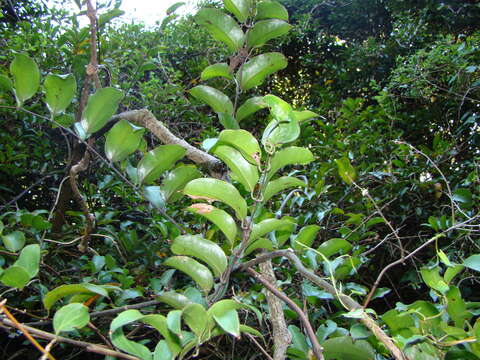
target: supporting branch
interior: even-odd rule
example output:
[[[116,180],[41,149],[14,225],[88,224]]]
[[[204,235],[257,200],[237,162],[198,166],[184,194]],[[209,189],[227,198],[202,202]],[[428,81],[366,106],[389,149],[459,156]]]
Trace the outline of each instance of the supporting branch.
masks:
[[[191,145],[186,141],[176,136],[160,121],[147,109],[142,109],[140,110],[134,110],[121,113],[112,117],[112,120],[124,119],[147,129],[164,144],[176,144],[182,146],[187,152],[186,156],[195,163],[206,167],[210,171],[211,175],[217,178],[223,176],[223,164],[219,159]]]
[[[349,311],[358,309],[362,309],[362,306],[352,298],[344,294],[340,293],[328,282],[318,276],[304,266],[292,249],[280,250],[269,253],[263,254],[252,260],[243,264],[239,268],[245,271],[251,267],[271,259],[278,257],[286,257],[306,279],[312,282],[332,295],[340,301]],[[392,340],[368,314],[364,312],[360,321],[376,336],[378,340],[382,342],[391,353],[396,360],[408,360],[405,354],[394,344]]]

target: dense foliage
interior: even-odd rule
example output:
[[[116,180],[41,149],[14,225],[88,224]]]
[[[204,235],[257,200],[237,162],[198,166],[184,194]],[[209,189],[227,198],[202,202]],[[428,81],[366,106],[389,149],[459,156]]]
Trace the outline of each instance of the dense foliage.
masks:
[[[83,25],[88,2],[77,1],[79,15],[24,0],[1,3],[0,30],[0,200],[0,358],[38,359],[43,353],[24,337],[40,329],[53,335],[38,341],[55,359],[112,359],[122,353],[144,359],[202,358],[217,359],[244,359],[285,357],[278,345],[285,341],[288,359],[480,359],[480,304],[478,276],[480,269],[480,95],[480,6],[476,1],[318,0],[227,0],[202,2],[197,14],[179,18],[175,12],[180,3],[169,8],[166,18],[153,27],[122,22],[121,1],[98,3],[96,27]],[[284,319],[289,331],[281,338],[278,318]],[[181,138],[199,150],[199,161]],[[66,342],[65,338],[81,341],[84,345]],[[18,328],[17,320],[30,328]]]

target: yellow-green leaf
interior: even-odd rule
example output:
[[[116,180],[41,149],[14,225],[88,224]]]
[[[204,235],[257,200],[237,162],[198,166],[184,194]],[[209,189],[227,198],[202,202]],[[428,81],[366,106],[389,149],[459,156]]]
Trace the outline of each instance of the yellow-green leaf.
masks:
[[[150,151],[146,154],[144,156],[140,161],[137,168],[138,178],[141,183],[151,183],[159,178],[163,173],[169,169],[179,160],[185,155],[186,151],[182,146],[174,144],[167,145],[161,145]]]
[[[166,266],[172,267],[188,275],[203,289],[205,293],[208,293],[211,289],[213,285],[213,278],[212,274],[208,268],[197,261],[189,257],[185,256],[174,256],[167,259],[163,264]]]
[[[250,8],[249,0],[224,0],[224,4],[225,8],[235,16],[240,22],[244,23],[248,17]]]
[[[106,87],[98,90],[92,95],[88,99],[86,107],[82,115],[82,119],[80,123],[84,131],[88,134],[94,133],[101,129],[115,113],[119,104],[123,97],[122,91],[112,87]]]
[[[206,80],[217,77],[223,77],[230,80],[233,80],[233,75],[228,64],[226,63],[217,63],[209,66],[204,69],[201,74],[201,80],[205,81]]]
[[[64,112],[70,104],[75,95],[77,87],[76,79],[72,74],[64,75],[60,75],[48,74],[44,82],[45,100],[52,115],[55,116]]]
[[[196,98],[207,104],[217,113],[222,113],[233,114],[233,104],[226,94],[212,87],[203,85],[199,85],[189,90],[189,93]]]
[[[275,1],[260,1],[257,5],[257,11],[256,18],[257,20],[266,19],[280,19],[285,21],[289,21],[289,17],[287,9],[281,4]]]
[[[188,212],[189,211],[205,217],[210,221],[214,223],[225,235],[231,245],[233,246],[237,232],[237,227],[232,217],[226,212],[211,205],[203,203],[196,203],[187,208]]]
[[[286,34],[293,27],[286,22],[282,20],[276,19],[270,19],[268,20],[263,20],[258,22],[248,31],[247,36],[247,46],[251,48],[258,47],[263,45],[270,40],[281,36]]]
[[[134,152],[139,148],[145,129],[131,124],[127,120],[122,119],[109,130],[106,137],[105,146],[105,153],[108,159],[114,162],[121,161]]]
[[[307,185],[306,183],[297,178],[288,176],[284,176],[275,180],[268,182],[265,188],[263,197],[263,201],[266,202],[272,197],[284,190],[294,187],[306,187]]]
[[[34,96],[38,89],[40,84],[40,71],[35,61],[27,55],[18,53],[10,65],[10,71],[14,80],[14,88],[18,106],[22,106],[24,102]]]
[[[245,159],[251,163],[255,165],[260,165],[261,153],[260,147],[257,140],[252,134],[245,130],[223,130],[220,134],[218,139],[212,150],[214,150],[216,146],[225,145],[231,146],[241,152]]]
[[[242,89],[247,90],[262,84],[266,77],[286,67],[287,65],[287,60],[283,54],[274,52],[259,55],[252,58],[241,67],[237,74],[237,79]]]
[[[256,112],[266,107],[268,107],[267,106],[263,100],[263,97],[259,96],[256,96],[251,98],[247,100],[237,109],[236,116],[237,121],[239,122]]]
[[[89,312],[88,311],[88,307],[80,303],[73,303],[64,306],[57,311],[54,316],[53,321],[53,325],[56,336],[62,332],[74,331],[72,330],[77,329],[82,328],[88,324],[90,320]]]

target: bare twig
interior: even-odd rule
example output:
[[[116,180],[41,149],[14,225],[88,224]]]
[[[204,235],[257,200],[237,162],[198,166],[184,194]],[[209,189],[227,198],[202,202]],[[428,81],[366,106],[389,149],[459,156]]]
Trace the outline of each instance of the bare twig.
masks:
[[[275,286],[268,281],[261,275],[252,269],[247,267],[246,272],[253,276],[256,280],[260,282],[273,294],[278,298],[285,302],[291,309],[297,313],[302,323],[306,330],[308,338],[310,339],[313,349],[314,354],[318,360],[323,360],[323,349],[320,345],[313,329],[308,318],[302,310],[289,298],[282,292],[278,290]]]

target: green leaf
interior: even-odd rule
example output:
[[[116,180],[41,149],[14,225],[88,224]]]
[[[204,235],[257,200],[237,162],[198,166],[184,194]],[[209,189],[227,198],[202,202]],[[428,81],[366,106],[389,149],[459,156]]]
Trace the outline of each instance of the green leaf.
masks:
[[[434,267],[430,268],[425,267],[421,269],[421,275],[425,284],[431,288],[436,290],[443,294],[448,291],[449,287],[439,273],[440,269],[439,265]]]
[[[211,268],[216,276],[220,276],[225,270],[227,266],[227,259],[224,252],[218,245],[211,241],[203,238],[201,235],[182,235],[175,238],[171,246],[171,249],[174,254],[192,256],[201,260]]]
[[[248,0],[224,0],[224,5],[227,10],[231,13],[242,23],[244,23],[247,19],[249,14],[250,8],[249,4],[250,5]]]
[[[297,178],[288,176],[284,176],[275,180],[268,182],[265,188],[263,196],[263,201],[266,202],[274,196],[280,192],[293,187],[306,187],[307,185],[306,183]]]
[[[177,161],[184,157],[186,151],[182,146],[174,144],[170,144],[168,145],[161,145],[145,154],[138,164],[137,170],[139,181],[142,183],[151,183],[158,179],[163,173],[172,167],[175,163]]]
[[[241,67],[237,74],[237,79],[240,85],[243,90],[248,90],[254,87],[261,85],[264,81],[266,77],[286,67],[287,65],[287,60],[283,54],[274,52],[259,55],[252,58]]]
[[[300,123],[301,123],[319,116],[318,114],[309,110],[299,111],[295,111],[294,109],[293,114],[294,118]]]
[[[49,292],[44,296],[43,301],[44,306],[48,310],[53,306],[55,302],[64,297],[75,294],[90,294],[94,295],[96,294],[101,296],[108,297],[108,293],[103,287],[93,284],[86,283],[82,284],[74,284],[62,285]]]
[[[196,98],[207,104],[217,113],[222,113],[233,114],[233,104],[226,94],[212,87],[203,85],[199,85],[189,90],[189,93]]]
[[[293,109],[288,103],[276,96],[272,95],[264,95],[264,101],[270,109],[270,112],[273,118],[266,127],[262,136],[262,142],[264,146],[268,144],[273,145],[284,144],[296,140],[300,134],[300,127],[293,114]]]
[[[291,347],[300,351],[306,355],[307,355],[309,349],[305,336],[296,325],[289,325],[288,327],[288,331],[289,331],[292,337],[292,343]]]
[[[3,75],[0,74],[0,91],[3,92],[13,92],[14,94],[14,90],[12,81],[7,76]]]
[[[180,7],[185,5],[185,2],[177,2],[172,5],[166,10],[166,15],[170,15],[176,11]]]
[[[211,205],[203,203],[198,203],[190,206],[187,210],[196,214],[203,216],[216,225],[225,235],[229,242],[231,246],[233,246],[237,232],[237,227],[232,217],[226,212]]]
[[[160,188],[160,186],[146,186],[144,189],[144,196],[155,208],[160,209],[165,209],[166,201],[162,192]]]
[[[264,220],[257,224],[253,225],[249,240],[251,242],[263,236],[284,226],[291,225],[292,223],[291,221],[272,218],[273,219],[268,219]]]
[[[465,268],[464,265],[459,264],[455,264],[452,266],[447,268],[444,274],[444,279],[447,284],[449,284],[453,279],[456,275],[457,275]]]
[[[335,161],[337,165],[339,174],[341,178],[342,178],[344,182],[350,185],[354,181],[355,181],[356,176],[356,172],[354,168],[351,164],[348,158],[345,157],[340,159],[336,159]]]
[[[107,88],[98,89],[94,94],[89,97],[85,110],[84,110],[80,124],[87,134],[92,134],[103,128],[108,121],[114,114],[117,110],[119,104],[123,97],[123,93],[119,90],[112,87],[105,87]]]
[[[144,315],[137,310],[126,310],[118,315],[112,322],[110,326],[110,337],[112,342],[115,346],[123,351],[138,357],[143,360],[152,360],[152,355],[149,349],[143,345],[137,343],[129,340],[126,338],[123,332],[122,327],[133,322],[138,321],[144,318]]]
[[[288,165],[304,165],[308,164],[314,160],[313,154],[307,148],[292,146],[293,147],[288,147],[276,152],[271,161],[271,168],[267,176],[269,180],[279,169],[280,169]]]
[[[207,30],[213,38],[226,44],[231,51],[238,51],[243,45],[245,37],[243,32],[237,23],[232,17],[217,9],[211,8],[202,8],[195,17],[196,22],[200,25],[205,26]]]
[[[240,332],[242,333],[246,333],[259,337],[263,339],[263,337],[261,333],[257,330],[249,326],[240,324]]]
[[[156,297],[157,300],[165,303],[177,309],[182,309],[192,303],[190,299],[185,296],[174,291],[168,291],[162,293]]]
[[[223,161],[235,175],[235,177],[244,187],[248,192],[253,192],[258,182],[259,178],[257,167],[253,165],[246,160],[245,159],[240,152],[229,146],[221,145],[214,148],[213,154],[215,155]]]
[[[263,100],[263,97],[259,96],[256,96],[251,98],[247,100],[237,109],[236,116],[237,121],[239,122],[256,112],[266,107],[268,107],[267,106]]]
[[[180,342],[178,341],[178,337],[174,336],[169,330],[167,324],[166,318],[164,316],[157,314],[151,315],[146,315],[141,321],[146,324],[153,326],[163,336],[167,343],[170,350],[173,354],[175,356],[181,352],[182,348]]]
[[[301,252],[305,251],[307,247],[311,247],[320,229],[319,225],[309,225],[302,228],[295,237],[291,241],[292,248],[297,251],[301,251]],[[298,244],[300,244],[306,245],[304,246]]]
[[[172,352],[170,350],[166,341],[164,340],[160,340],[157,344],[155,348],[153,356],[153,360],[174,360],[174,356]]]
[[[469,208],[473,205],[473,201],[472,194],[469,189],[461,188],[456,190],[455,190],[453,194],[453,198],[454,200],[460,202],[464,207]]]
[[[224,113],[219,113],[217,114],[219,119],[220,124],[226,129],[238,129],[240,128],[238,123],[232,114],[223,112]]]
[[[245,250],[244,255],[245,256],[246,256],[259,249],[263,249],[271,251],[275,248],[274,247],[272,243],[269,239],[263,238],[259,238],[261,239],[255,240],[250,244],[249,244]]]
[[[45,99],[48,108],[52,115],[55,116],[64,112],[70,104],[76,94],[77,86],[76,79],[72,74],[64,75],[60,75],[48,74],[44,82],[45,94]]]
[[[480,271],[480,254],[474,254],[476,255],[472,255],[466,259],[465,260],[463,263],[463,265],[471,269],[476,271]]]
[[[29,274],[23,267],[15,266],[11,266],[0,274],[0,280],[3,284],[7,286],[16,288],[21,289],[29,282],[31,278]]]
[[[35,61],[25,54],[17,54],[10,65],[10,71],[13,77],[14,81],[15,94],[18,106],[22,106],[24,102],[34,96],[38,89],[40,84],[40,71]]]
[[[185,256],[175,256],[167,259],[163,264],[166,266],[172,267],[178,270],[183,272],[189,276],[203,289],[205,293],[208,293],[211,289],[213,285],[213,277],[209,269],[205,266],[201,264],[197,261],[189,257]]]
[[[193,165],[183,165],[177,167],[166,175],[160,188],[165,199],[165,201],[170,202],[178,200],[183,195],[182,191],[186,184],[191,181],[202,176],[201,172]]]
[[[321,344],[324,349],[324,355],[326,360],[334,359],[337,360],[370,360],[375,358],[375,353],[373,349],[369,343],[365,340],[361,340],[353,342],[351,337],[343,336],[344,337],[339,337],[328,339]]]
[[[218,301],[209,308],[208,313],[223,330],[228,333],[236,337],[240,337],[240,324],[237,311],[236,310],[242,306],[238,303],[232,300],[227,299]]]
[[[173,310],[168,313],[166,320],[167,326],[170,331],[181,338],[182,337],[181,322],[182,310]]]
[[[447,301],[447,311],[450,317],[454,322],[456,327],[464,328],[465,322],[469,320],[473,315],[467,310],[467,306],[462,297],[459,289],[455,286],[450,286],[449,290],[445,294]]]
[[[108,159],[113,162],[121,161],[134,152],[139,148],[145,129],[131,124],[127,120],[122,119],[109,130],[106,137],[105,148],[105,153]]]
[[[226,63],[217,63],[209,66],[204,69],[201,74],[201,80],[205,81],[206,80],[217,77],[223,77],[230,80],[233,80],[233,75],[228,64]]]
[[[72,330],[77,329],[82,328],[88,324],[90,320],[89,312],[88,307],[80,303],[74,303],[63,306],[55,313],[53,320],[53,325],[56,336],[62,332],[74,331]]]
[[[286,22],[282,20],[276,19],[270,19],[268,20],[263,20],[258,22],[248,31],[247,36],[247,44],[248,48],[259,47],[263,45],[270,40],[281,36],[286,34],[293,27]]]
[[[6,249],[12,252],[16,252],[23,248],[24,246],[26,241],[24,233],[20,231],[15,231],[6,235],[2,236],[2,240],[4,245]]]
[[[215,147],[222,145],[227,145],[233,147],[242,153],[246,160],[255,165],[260,165],[261,152],[260,147],[257,140],[252,134],[245,130],[223,130],[220,134],[218,139],[212,150],[214,151]]]
[[[281,4],[275,1],[260,1],[257,5],[257,11],[256,18],[257,20],[266,19],[271,19],[273,18],[282,20],[287,21],[289,20],[288,12],[286,8]]]
[[[221,180],[210,178],[202,178],[193,180],[186,185],[184,189],[184,193],[193,199],[206,200],[209,202],[216,201],[220,201],[228,205],[234,209],[238,218],[243,220],[247,214],[247,206],[246,202],[234,186]]]
[[[123,11],[117,8],[113,8],[115,9],[110,10],[105,13],[100,15],[98,18],[98,27],[100,27],[100,28],[104,26],[112,20],[125,14],[125,11]]]
[[[322,243],[317,250],[321,253],[327,258],[337,253],[345,254],[351,250],[352,246],[347,240],[338,238],[334,238],[329,240]]]
[[[18,258],[14,264],[14,266],[18,266],[23,268],[29,274],[31,279],[38,274],[40,261],[40,246],[37,244],[32,244],[23,248]]]
[[[208,320],[208,316],[207,312],[204,307],[197,303],[193,303],[185,307],[182,314],[184,320],[187,325],[195,334],[199,339],[203,336],[207,328]]]

